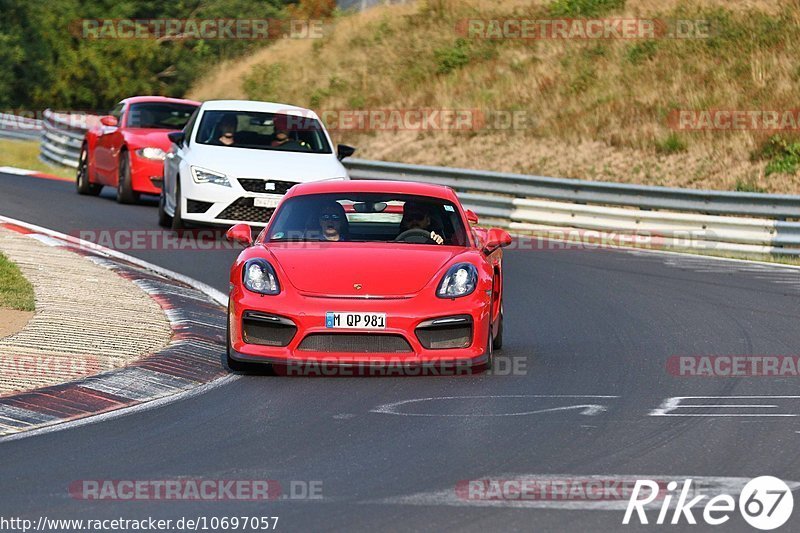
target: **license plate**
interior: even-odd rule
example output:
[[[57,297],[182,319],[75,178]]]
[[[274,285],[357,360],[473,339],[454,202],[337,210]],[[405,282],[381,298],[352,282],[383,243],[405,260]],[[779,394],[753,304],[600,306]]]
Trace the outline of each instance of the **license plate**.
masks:
[[[260,197],[254,198],[254,207],[272,208],[276,208],[282,198],[282,196],[275,195],[277,196],[264,197]]]
[[[386,313],[341,312],[326,312],[326,328],[343,329],[368,329],[373,330],[386,328]]]

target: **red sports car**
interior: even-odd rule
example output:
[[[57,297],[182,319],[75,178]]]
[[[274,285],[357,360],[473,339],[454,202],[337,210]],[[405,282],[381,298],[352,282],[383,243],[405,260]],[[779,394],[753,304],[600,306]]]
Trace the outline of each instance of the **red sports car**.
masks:
[[[227,365],[233,371],[248,371],[265,364],[287,369],[371,369],[391,366],[415,370],[428,365],[438,371],[491,367],[493,349],[503,346],[503,289],[502,248],[512,242],[507,231],[472,227],[478,216],[463,209],[454,191],[448,187],[410,182],[336,180],[300,184],[290,188],[268,224],[253,244],[250,227],[241,223],[228,231],[228,238],[248,245],[232,267],[229,305]]]
[[[121,203],[135,203],[141,193],[159,195],[163,180],[163,163],[171,144],[166,134],[182,129],[201,103],[195,101],[163,97],[141,96],[123,99],[107,115],[102,117],[99,124],[86,133],[80,154],[76,183],[78,194],[98,195],[104,186],[117,187],[117,201]]]

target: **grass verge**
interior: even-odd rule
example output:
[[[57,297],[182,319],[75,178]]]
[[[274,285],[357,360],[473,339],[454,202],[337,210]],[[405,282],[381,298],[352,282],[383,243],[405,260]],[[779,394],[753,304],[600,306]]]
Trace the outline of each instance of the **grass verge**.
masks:
[[[0,166],[7,166],[36,171],[55,175],[67,178],[75,178],[75,170],[50,165],[39,160],[40,146],[37,141],[16,140],[8,139],[0,139]]]
[[[4,255],[0,254],[0,308],[6,308],[23,311],[35,311],[35,300],[33,288],[29,281],[25,279],[16,265],[7,259]]]

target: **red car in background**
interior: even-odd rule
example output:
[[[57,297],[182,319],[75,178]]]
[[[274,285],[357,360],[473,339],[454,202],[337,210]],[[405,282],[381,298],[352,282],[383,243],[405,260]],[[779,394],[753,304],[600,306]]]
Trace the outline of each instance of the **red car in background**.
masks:
[[[104,186],[117,187],[117,202],[122,203],[135,203],[141,194],[160,194],[163,178],[163,162],[171,144],[167,134],[182,129],[200,104],[196,101],[154,96],[138,96],[122,100],[105,116],[101,117],[99,124],[86,133],[80,155],[76,179],[77,193],[85,195],[98,195]]]

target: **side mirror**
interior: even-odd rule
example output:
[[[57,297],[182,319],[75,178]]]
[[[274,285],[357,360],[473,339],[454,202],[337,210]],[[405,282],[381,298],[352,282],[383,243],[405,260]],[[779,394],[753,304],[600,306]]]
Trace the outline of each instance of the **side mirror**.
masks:
[[[337,157],[340,161],[347,157],[351,156],[356,152],[356,148],[348,145],[340,144],[337,147]]]
[[[226,233],[226,237],[229,241],[243,244],[246,246],[251,246],[253,242],[252,234],[250,226],[246,224],[237,224],[229,229]]]
[[[471,225],[477,225],[479,221],[479,219],[477,215],[474,211],[468,209],[465,213],[468,221]]]
[[[509,246],[512,242],[512,238],[507,231],[497,228],[493,228],[489,230],[486,242],[482,250],[486,253],[490,253],[494,251],[498,248]]]
[[[110,127],[115,127],[119,124],[117,118],[111,115],[107,115],[102,117],[101,116],[100,122],[102,125]]]
[[[184,144],[185,138],[185,133],[182,131],[174,131],[176,132],[171,132],[167,134],[169,140],[174,144],[180,146]]]

